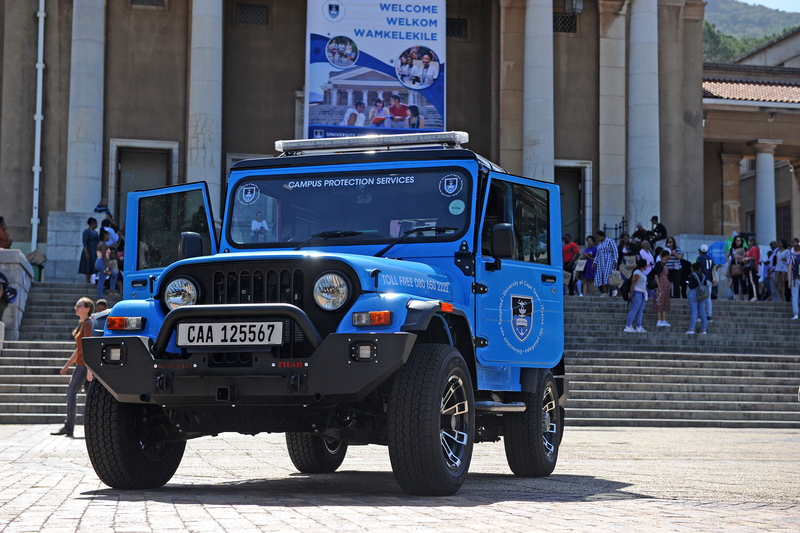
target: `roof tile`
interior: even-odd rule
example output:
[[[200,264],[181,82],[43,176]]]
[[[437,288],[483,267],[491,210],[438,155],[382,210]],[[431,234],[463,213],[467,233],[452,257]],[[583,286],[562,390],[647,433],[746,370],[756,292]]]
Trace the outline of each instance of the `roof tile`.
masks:
[[[771,82],[747,80],[736,80],[713,78],[705,78],[703,82],[703,98],[715,98],[731,100],[772,102],[779,103],[800,103],[800,84],[785,82]]]

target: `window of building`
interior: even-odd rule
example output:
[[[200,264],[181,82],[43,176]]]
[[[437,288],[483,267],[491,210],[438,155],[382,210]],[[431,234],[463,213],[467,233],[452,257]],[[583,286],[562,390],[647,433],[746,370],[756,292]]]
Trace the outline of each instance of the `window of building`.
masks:
[[[553,33],[570,33],[574,34],[577,33],[577,14],[555,13],[553,15]]]
[[[467,29],[467,19],[459,18],[446,18],[446,38],[466,39],[468,38]]]
[[[166,8],[166,0],[131,0],[131,5],[135,7],[156,8]]]
[[[750,211],[745,214],[745,223],[744,230],[747,232],[755,232],[755,211]]]
[[[265,26],[269,26],[268,9],[267,5],[243,3],[237,3],[236,6],[235,18],[236,24],[242,25]]]
[[[791,207],[790,203],[787,203],[776,206],[776,233],[778,239],[785,239],[789,242],[792,238],[791,231],[792,233],[791,216]]]

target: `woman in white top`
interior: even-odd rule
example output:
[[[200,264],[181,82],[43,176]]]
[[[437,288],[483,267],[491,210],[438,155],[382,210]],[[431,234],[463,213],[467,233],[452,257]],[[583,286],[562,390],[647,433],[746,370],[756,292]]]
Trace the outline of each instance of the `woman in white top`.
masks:
[[[259,242],[259,237],[263,235],[265,236],[269,232],[269,228],[266,221],[263,219],[263,215],[260,211],[256,213],[256,219],[251,221],[251,241],[255,243]]]
[[[647,281],[647,276],[644,272],[647,262],[644,258],[637,259],[636,269],[633,273],[631,278],[630,297],[631,309],[628,314],[626,326],[623,332],[647,332],[642,326],[643,313],[647,299],[647,291],[646,287]],[[636,321],[636,327],[633,326],[634,320]]]
[[[775,279],[779,296],[781,302],[785,301],[785,291],[787,279],[787,275],[789,268],[789,261],[791,254],[786,239],[779,239],[780,247],[777,253],[777,258],[775,270]]]

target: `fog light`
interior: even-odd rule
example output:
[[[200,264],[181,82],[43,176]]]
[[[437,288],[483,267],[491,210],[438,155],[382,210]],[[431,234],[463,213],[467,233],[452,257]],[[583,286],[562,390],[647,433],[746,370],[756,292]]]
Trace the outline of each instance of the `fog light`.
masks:
[[[350,356],[351,360],[361,362],[372,361],[377,358],[377,344],[370,342],[357,342],[350,345]]]
[[[140,330],[144,329],[145,318],[141,317],[108,317],[106,321],[106,325],[109,330]]]
[[[353,326],[367,326],[388,325],[392,324],[392,311],[374,311],[372,312],[361,312],[353,313],[352,318],[353,322]]]
[[[101,355],[102,360],[105,364],[118,365],[124,364],[125,352],[125,346],[116,344],[112,345],[108,345],[104,346]]]

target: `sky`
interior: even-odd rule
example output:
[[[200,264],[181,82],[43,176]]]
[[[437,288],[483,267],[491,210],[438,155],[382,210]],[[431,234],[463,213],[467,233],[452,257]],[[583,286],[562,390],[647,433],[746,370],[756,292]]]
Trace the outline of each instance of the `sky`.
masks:
[[[774,9],[778,9],[787,12],[800,12],[800,0],[740,0],[746,3],[753,5],[760,5]]]

